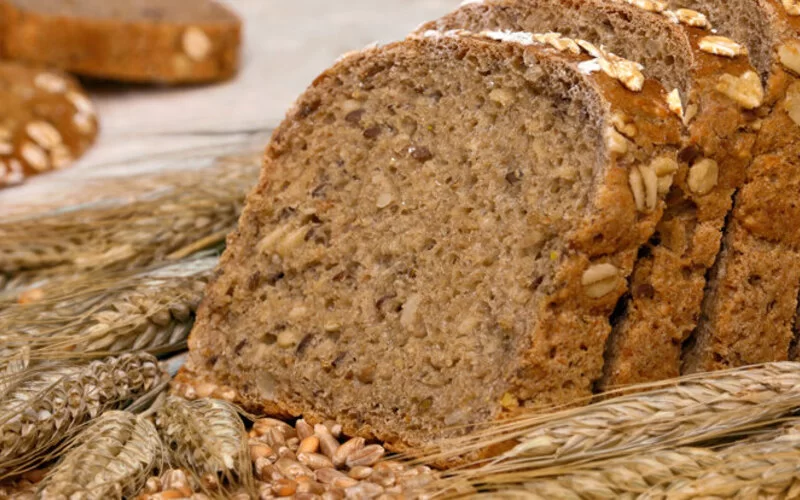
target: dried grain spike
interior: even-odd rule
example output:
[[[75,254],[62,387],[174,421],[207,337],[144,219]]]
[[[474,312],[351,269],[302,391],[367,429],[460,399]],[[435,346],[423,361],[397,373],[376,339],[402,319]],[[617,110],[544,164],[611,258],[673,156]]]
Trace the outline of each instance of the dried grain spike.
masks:
[[[691,481],[723,463],[723,457],[709,449],[687,447],[670,450],[661,450],[645,455],[632,455],[570,467],[555,467],[543,470],[531,470],[523,464],[497,469],[490,465],[476,470],[463,485],[469,485],[469,490],[486,492],[488,498],[500,493],[505,499],[517,494],[521,498],[578,498],[582,500],[603,500],[615,498],[662,498],[665,490],[669,484]],[[434,482],[429,486],[432,490],[447,489],[453,490],[454,477],[440,483]]]
[[[226,481],[228,486],[235,484],[242,484],[249,487],[253,485],[252,469],[246,431],[242,421],[235,407],[223,401],[212,399],[203,399],[188,401],[180,397],[170,396],[157,413],[156,420],[159,432],[169,452],[169,461],[172,466],[184,468],[198,479],[212,477],[216,479],[215,485]],[[200,481],[202,485],[208,481]]]
[[[161,444],[156,430],[152,423],[129,412],[111,411],[101,416],[69,443],[69,450],[54,469],[48,474],[39,487],[39,494],[42,499],[69,498],[129,498],[135,496],[144,485],[148,477],[161,461]]]
[[[689,445],[724,435],[746,426],[757,427],[788,413],[800,404],[800,364],[783,362],[724,371],[694,375],[675,380],[636,386],[636,390],[649,390],[639,394],[624,394],[589,406],[540,415],[530,415],[494,424],[470,436],[441,442],[426,458],[432,461],[439,461],[488,449],[492,446],[516,440],[518,445],[494,460],[496,464],[524,462],[531,469],[590,459],[594,460],[626,453],[637,453],[657,447]]]
[[[67,364],[31,368],[21,374],[22,380],[0,400],[0,479],[23,471],[50,458],[48,452],[71,434],[79,425],[111,409],[118,408],[143,395],[161,382],[164,377],[155,358],[149,354],[139,353],[98,360],[85,365]]]
[[[149,193],[131,202],[100,203],[69,210],[58,210],[44,214],[0,220],[0,271],[19,284],[95,270],[110,270],[141,269],[156,263],[181,258],[223,242],[225,237],[235,226],[247,191],[257,180],[259,162],[221,162],[215,167],[184,174],[184,179],[166,178],[171,183],[155,193]]]
[[[0,364],[4,357],[14,356],[22,348],[29,349],[32,359],[54,359],[65,356],[75,357],[83,353],[115,353],[138,350],[161,353],[182,348],[194,320],[194,314],[202,298],[203,290],[217,262],[217,257],[207,257],[156,268],[147,272],[114,273],[100,276],[92,275],[81,281],[70,281],[55,287],[44,287],[44,298],[32,304],[11,306],[0,313],[0,340]]]

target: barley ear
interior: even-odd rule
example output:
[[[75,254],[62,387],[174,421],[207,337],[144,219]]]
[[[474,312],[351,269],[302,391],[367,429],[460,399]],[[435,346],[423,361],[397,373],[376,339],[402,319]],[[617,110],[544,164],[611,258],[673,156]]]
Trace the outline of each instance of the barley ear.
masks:
[[[26,370],[20,374],[20,381],[0,399],[0,479],[26,471],[58,455],[58,445],[71,436],[79,426],[107,411],[123,407],[130,402],[145,394],[163,381],[165,376],[161,371],[155,358],[145,353],[138,353],[98,360],[85,364],[74,363],[37,366]]]
[[[44,499],[71,498],[131,498],[138,494],[153,471],[160,467],[162,448],[156,429],[152,423],[129,412],[110,411],[97,418],[69,442],[65,453],[59,462],[47,475],[39,487],[39,496]]]
[[[168,452],[168,459],[171,466],[186,469],[207,490],[213,490],[220,484],[223,488],[241,484],[250,490],[254,487],[247,435],[243,422],[234,406],[226,402],[214,399],[202,399],[191,401],[170,395],[155,415],[158,430]]]

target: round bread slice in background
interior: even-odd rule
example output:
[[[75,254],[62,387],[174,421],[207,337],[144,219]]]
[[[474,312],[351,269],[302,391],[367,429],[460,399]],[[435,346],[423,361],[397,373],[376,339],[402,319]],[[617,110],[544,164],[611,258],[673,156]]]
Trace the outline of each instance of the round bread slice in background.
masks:
[[[0,0],[1,45],[0,52],[5,58],[46,64],[74,73],[98,78],[131,82],[178,84],[214,81],[231,78],[237,70],[241,31],[241,22],[233,12],[212,0],[84,0],[67,2],[63,0]]]
[[[83,154],[91,145],[97,136],[98,124],[93,104],[75,79],[58,71],[7,61],[0,61],[0,187],[21,183],[26,177],[66,167]]]

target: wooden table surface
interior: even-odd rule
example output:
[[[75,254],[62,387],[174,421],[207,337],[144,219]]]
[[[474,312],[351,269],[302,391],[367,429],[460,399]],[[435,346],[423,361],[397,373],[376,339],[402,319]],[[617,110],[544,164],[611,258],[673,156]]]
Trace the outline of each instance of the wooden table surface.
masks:
[[[422,22],[437,17],[458,6],[459,0],[224,0],[239,13],[246,25],[240,73],[234,80],[217,85],[176,88],[87,84],[101,119],[101,134],[95,147],[71,168],[29,180],[25,185],[0,191],[0,215],[31,211],[80,198],[80,191],[99,179],[180,168],[201,168],[219,154],[250,148],[261,148],[292,102],[322,70],[329,66],[344,52],[359,49],[372,42],[387,42],[404,36]]]

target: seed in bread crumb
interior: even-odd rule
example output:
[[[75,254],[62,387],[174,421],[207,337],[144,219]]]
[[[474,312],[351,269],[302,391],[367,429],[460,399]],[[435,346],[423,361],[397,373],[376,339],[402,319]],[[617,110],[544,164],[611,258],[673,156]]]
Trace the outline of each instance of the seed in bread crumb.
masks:
[[[51,93],[64,93],[67,89],[67,84],[66,80],[59,76],[49,72],[45,72],[37,75],[34,80],[34,86]]]
[[[645,193],[644,182],[638,166],[634,166],[630,169],[629,176],[629,182],[634,200],[635,205],[638,211],[643,212],[645,211]]]
[[[39,171],[47,170],[50,166],[50,159],[43,149],[33,143],[27,142],[21,146],[21,157],[33,168]]]
[[[421,302],[421,298],[419,294],[412,294],[404,303],[400,319],[400,322],[403,327],[408,329],[412,326],[417,316],[417,311]]]
[[[434,157],[430,150],[426,147],[417,147],[413,146],[408,149],[410,156],[421,163],[427,162]]]
[[[746,51],[743,46],[726,37],[713,35],[702,37],[698,43],[700,50],[716,55],[732,58],[744,54]]]
[[[753,70],[749,70],[738,77],[728,74],[722,74],[716,86],[716,90],[727,96],[736,102],[745,109],[754,109],[758,107],[762,104],[764,97],[764,92],[760,77]]]
[[[497,88],[490,91],[488,96],[490,100],[499,104],[504,107],[508,107],[514,103],[515,99],[514,93],[507,89]]]
[[[636,7],[640,8],[649,12],[661,12],[665,10],[666,6],[663,2],[656,0],[625,0],[625,2]]]
[[[676,10],[675,14],[680,22],[689,26],[703,28],[707,29],[710,28],[710,24],[706,16],[703,14],[694,10],[682,8]]]
[[[386,207],[390,205],[394,200],[393,194],[386,192],[379,194],[376,202],[376,206],[381,209]]]
[[[41,120],[37,120],[27,124],[26,129],[27,134],[33,141],[46,150],[51,150],[63,142],[62,137],[58,130],[49,123]]]
[[[779,46],[778,51],[779,59],[783,66],[797,74],[800,75],[800,41],[792,39]]]
[[[614,128],[608,128],[606,132],[606,143],[608,148],[610,152],[619,154],[621,155],[627,153],[628,149],[628,143],[627,139]]]
[[[672,185],[674,175],[679,168],[677,163],[674,159],[664,156],[655,159],[651,164],[652,167],[658,179],[658,193],[662,195],[668,193]]]
[[[795,124],[800,125],[800,82],[796,81],[790,85],[786,93],[786,98],[784,102],[784,108],[789,116]]]
[[[712,191],[718,182],[718,178],[719,170],[717,162],[711,159],[705,158],[694,164],[689,171],[688,184],[691,191],[698,195],[705,195]]]
[[[582,283],[586,295],[592,298],[600,298],[607,295],[617,288],[619,277],[619,271],[617,267],[608,263],[604,263],[595,265],[586,270],[582,277]]]
[[[81,114],[92,116],[96,115],[95,111],[94,106],[88,97],[84,96],[84,95],[74,91],[71,91],[66,94],[67,99],[71,102],[80,115]]]
[[[184,33],[182,39],[182,44],[184,52],[193,60],[197,62],[203,61],[210,54],[212,46],[211,41],[204,31],[196,27],[188,27]]]
[[[501,399],[501,406],[506,409],[515,409],[519,407],[519,401],[517,397],[512,394],[507,392],[503,396]]]
[[[787,13],[792,16],[800,16],[800,2],[797,0],[782,0],[782,3]]]
[[[73,116],[73,123],[81,134],[91,134],[94,130],[94,124],[93,120],[90,115],[85,114],[81,113],[78,113]]]
[[[630,120],[630,118],[619,112],[615,112],[611,117],[611,121],[617,131],[629,138],[635,138],[638,132],[636,125]]]
[[[277,345],[282,348],[291,348],[297,345],[302,340],[302,336],[299,332],[291,330],[284,330],[278,334],[277,339]]]
[[[669,93],[667,97],[667,103],[670,110],[682,119],[684,115],[683,107],[682,102],[679,91],[676,87]]]

